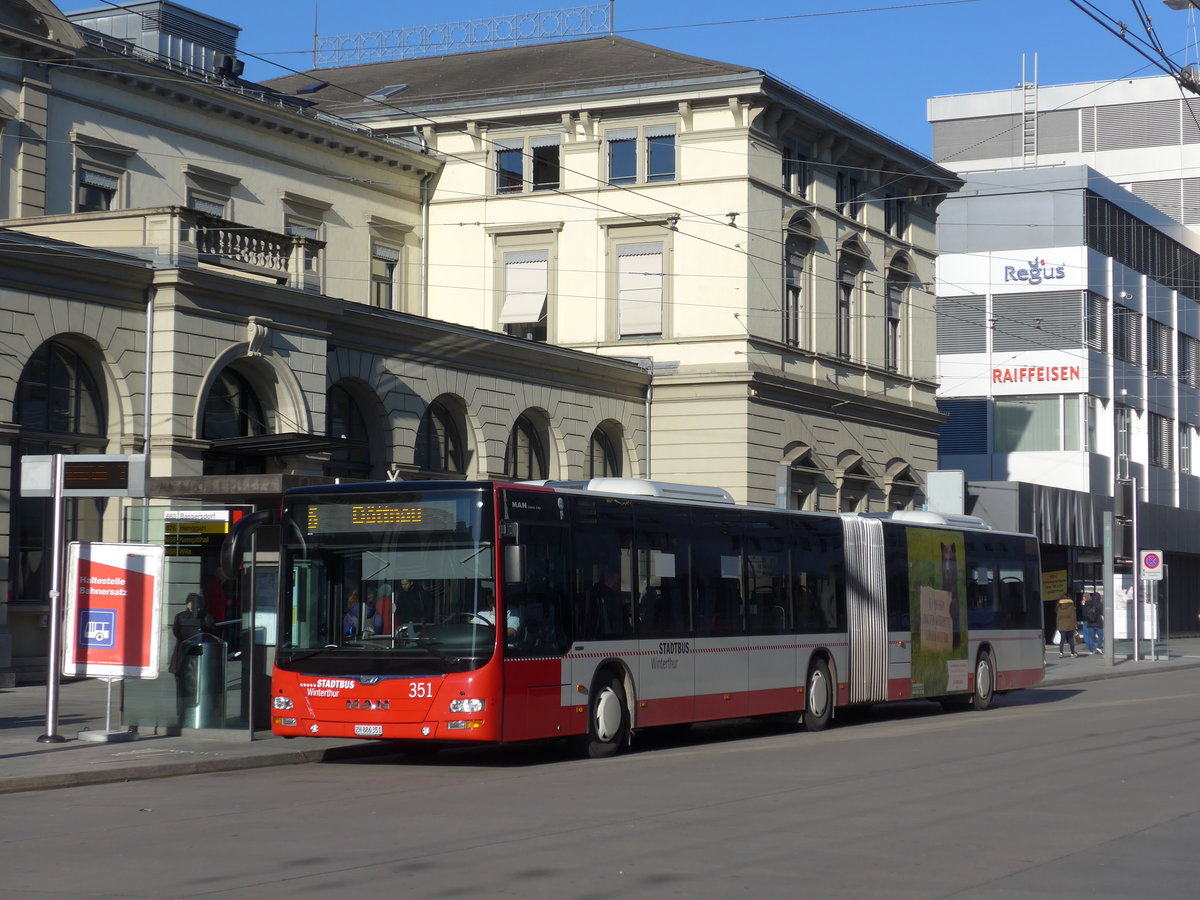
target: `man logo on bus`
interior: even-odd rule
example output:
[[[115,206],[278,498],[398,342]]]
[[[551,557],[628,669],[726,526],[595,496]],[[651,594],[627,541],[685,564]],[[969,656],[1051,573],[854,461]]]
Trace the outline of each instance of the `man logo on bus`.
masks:
[[[350,710],[385,710],[390,709],[390,700],[380,700],[365,699],[361,700],[346,700],[346,708]]]

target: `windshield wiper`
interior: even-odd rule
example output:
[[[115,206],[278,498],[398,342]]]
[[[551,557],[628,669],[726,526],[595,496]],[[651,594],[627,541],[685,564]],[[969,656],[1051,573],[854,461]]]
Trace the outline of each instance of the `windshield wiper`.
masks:
[[[491,550],[491,542],[481,542],[478,548],[460,561],[458,565],[462,565],[470,561],[486,550]]]
[[[453,660],[449,656],[432,645],[435,643],[441,643],[435,639],[417,637],[413,637],[411,640],[424,649],[444,662],[449,663]]]
[[[324,653],[327,649],[337,649],[337,645],[329,645],[329,646],[304,652],[294,653],[288,657],[289,661],[293,663],[302,661]]]

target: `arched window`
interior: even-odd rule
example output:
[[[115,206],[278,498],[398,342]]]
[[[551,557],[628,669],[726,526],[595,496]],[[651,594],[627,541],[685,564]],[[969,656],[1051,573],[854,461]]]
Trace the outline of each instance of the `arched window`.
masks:
[[[331,452],[327,470],[329,475],[368,478],[371,474],[371,457],[366,421],[360,408],[350,391],[340,385],[335,384],[328,390],[326,407],[327,435],[331,438],[348,441],[347,447]]]
[[[256,436],[269,433],[263,407],[256,393],[244,375],[232,368],[226,368],[220,374],[211,389],[202,413],[201,438],[209,441]],[[262,457],[249,457],[236,451],[224,452],[211,451],[205,456],[204,475],[261,474],[266,470]]]
[[[785,240],[785,274],[784,283],[782,334],[783,342],[793,346],[803,346],[804,283],[808,246],[808,242],[790,233]]]
[[[523,414],[518,417],[511,430],[505,456],[505,474],[516,480],[540,480],[548,478],[548,464],[544,440],[540,430],[529,416]]]
[[[19,432],[13,446],[14,460],[10,497],[19,497],[20,457],[31,455],[103,453],[107,446],[105,406],[98,382],[79,354],[62,342],[51,340],[39,347],[25,366],[17,386],[14,415]],[[17,601],[46,601],[48,588],[48,546],[52,529],[52,503],[39,497],[15,501],[10,522],[12,598]],[[65,502],[64,541],[100,540],[103,499],[69,499]]]
[[[844,253],[839,258],[836,301],[836,355],[843,359],[850,359],[853,355],[853,320],[856,312],[855,308],[857,277],[859,266],[857,257]]]
[[[77,353],[58,341],[48,341],[34,353],[21,376],[17,396],[17,420],[22,429],[50,434],[101,437],[104,431],[102,400],[95,380]]]
[[[824,472],[811,449],[801,443],[794,447],[781,464],[779,474],[782,478],[782,484],[787,490],[787,508],[813,511],[820,508],[821,487],[828,482]]]
[[[855,453],[850,453],[842,460],[836,477],[838,501],[837,508],[839,512],[867,512],[869,508],[869,499],[876,491],[873,477],[861,457]]]
[[[426,472],[461,474],[465,472],[465,458],[461,436],[455,418],[448,407],[441,400],[434,400],[428,406],[418,429],[414,459],[417,468]]]
[[[884,491],[887,511],[918,509],[921,498],[919,480],[909,465],[902,460],[893,460],[887,467],[884,482]]]
[[[593,431],[589,445],[589,450],[587,464],[587,478],[610,477],[622,477],[621,458],[613,439],[609,432],[601,425]]]

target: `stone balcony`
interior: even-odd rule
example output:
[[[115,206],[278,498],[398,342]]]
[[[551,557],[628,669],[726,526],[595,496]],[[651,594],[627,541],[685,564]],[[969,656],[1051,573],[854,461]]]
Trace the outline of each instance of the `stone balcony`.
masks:
[[[311,292],[320,292],[324,241],[307,236],[277,232],[245,225],[186,207],[165,207],[46,216],[33,218],[0,220],[0,226],[78,245],[114,251],[151,259],[158,268],[206,268],[292,287]]]

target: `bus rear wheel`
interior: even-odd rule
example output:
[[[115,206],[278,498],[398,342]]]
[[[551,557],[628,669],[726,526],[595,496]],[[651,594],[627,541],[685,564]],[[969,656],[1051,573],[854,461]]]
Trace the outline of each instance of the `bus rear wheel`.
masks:
[[[609,673],[598,680],[589,709],[589,730],[586,740],[586,753],[591,758],[608,758],[619,752],[628,739],[629,731],[629,713],[624,689],[620,679]]]
[[[986,710],[993,705],[995,693],[995,665],[990,652],[985,650],[980,653],[977,659],[975,670],[973,699],[973,705],[976,710]]]
[[[822,731],[831,723],[834,705],[834,694],[832,681],[828,667],[824,660],[818,659],[811,665],[807,679],[805,697],[805,707],[802,720],[807,731]]]

